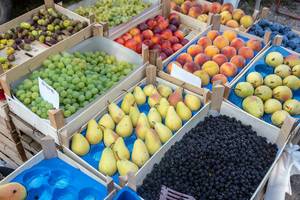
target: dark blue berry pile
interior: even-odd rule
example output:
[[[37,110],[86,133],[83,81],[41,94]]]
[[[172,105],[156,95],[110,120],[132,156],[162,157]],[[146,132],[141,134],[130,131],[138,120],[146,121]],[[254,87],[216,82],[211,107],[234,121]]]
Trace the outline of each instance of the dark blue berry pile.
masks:
[[[155,165],[151,173],[148,174],[143,183],[138,189],[138,193],[146,200],[158,200],[162,184],[179,192],[193,196],[198,200],[249,200],[263,178],[276,157],[277,148],[275,144],[268,143],[265,138],[257,135],[250,126],[243,125],[241,122],[227,116],[210,117],[206,118],[184,136],[181,141],[175,143],[167,152],[159,164]]]

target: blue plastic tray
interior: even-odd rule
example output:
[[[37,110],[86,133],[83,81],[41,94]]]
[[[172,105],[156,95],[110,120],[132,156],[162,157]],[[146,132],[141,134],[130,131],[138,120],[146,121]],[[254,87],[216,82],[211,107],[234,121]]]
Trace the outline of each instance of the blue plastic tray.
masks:
[[[192,40],[191,41],[190,45],[185,47],[180,50],[179,51],[176,56],[172,57],[172,58],[169,62],[165,63],[164,62],[163,69],[166,73],[167,71],[167,69],[166,68],[169,63],[176,60],[179,55],[183,53],[186,53],[189,46],[197,43],[198,40],[204,36],[201,36],[197,37]],[[245,66],[242,68],[238,68],[237,74],[236,75],[231,77],[227,77],[229,83],[244,69],[246,65],[250,63],[250,61],[260,52],[254,51],[254,57],[251,59],[246,59]],[[250,38],[245,37],[238,34],[238,38],[242,39],[245,42],[247,42]],[[210,83],[207,85],[202,87],[209,88],[207,89],[212,90],[212,83]],[[262,49],[263,47],[264,49],[265,45],[262,41]],[[224,32],[218,32],[222,34]]]
[[[254,63],[253,63],[251,67],[247,69],[246,73],[242,75],[239,79],[232,87],[234,89],[239,82],[245,82],[246,80],[247,75],[252,72],[260,72],[263,77],[263,78],[270,74],[273,74],[274,68],[269,66],[265,64],[265,59],[266,55],[270,52],[275,51],[279,52],[285,57],[292,54],[283,48],[278,46],[272,46],[267,50],[261,58]],[[234,90],[231,90],[229,97],[229,101],[241,108],[242,108],[242,104],[243,98],[240,97],[235,94]],[[264,114],[261,119],[270,124],[272,124],[271,119],[271,114]],[[300,90],[295,90],[297,91],[293,91],[293,98],[298,100],[299,102],[300,100]],[[293,117],[300,118],[300,115],[293,115]]]
[[[113,199],[114,200],[141,200],[141,199],[136,192],[135,192],[128,187],[123,187],[125,188],[121,189]]]
[[[105,198],[107,194],[105,186],[94,180],[83,173],[78,169],[77,169],[58,158],[54,158],[50,159],[41,161],[29,169],[22,172],[10,182],[17,182],[21,184],[26,188],[28,195],[26,199],[29,200],[87,200],[93,199],[96,200],[101,200]]]
[[[103,141],[98,144],[94,145],[90,145],[90,149],[89,153],[81,157],[81,158],[89,164],[94,168],[98,170],[98,167],[101,156],[105,146]],[[130,156],[131,155],[133,148],[134,143],[137,138],[136,135],[135,129],[134,128],[132,135],[126,138],[124,138],[124,141],[127,147],[130,152]],[[145,113],[147,115],[150,109],[150,107],[146,100],[146,103],[138,106],[139,110],[141,113]],[[117,183],[119,183],[119,178],[118,180],[119,174],[118,172],[112,176],[113,180]],[[81,132],[84,136],[86,133],[86,129]],[[196,112],[192,112],[192,116],[193,116],[199,111],[194,111]],[[120,106],[122,101],[121,101],[117,104]],[[97,122],[101,119],[99,118],[98,117]],[[187,121],[183,121],[183,124],[187,123],[185,122]],[[141,85],[142,89],[144,86],[145,85]]]

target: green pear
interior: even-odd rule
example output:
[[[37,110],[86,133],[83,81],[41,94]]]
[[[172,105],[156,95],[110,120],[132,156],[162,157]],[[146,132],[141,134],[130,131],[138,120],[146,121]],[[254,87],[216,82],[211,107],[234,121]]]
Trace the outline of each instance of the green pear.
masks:
[[[264,106],[264,112],[268,114],[271,114],[277,111],[282,110],[282,106],[281,102],[276,99],[272,99],[274,98],[270,99],[269,99],[265,101]]]
[[[134,174],[137,173],[139,168],[138,167],[136,164],[128,160],[118,160],[117,163],[118,173],[119,171],[120,176],[126,176],[129,172],[133,172]]]
[[[248,74],[246,78],[246,81],[252,84],[254,88],[255,88],[263,84],[263,78],[261,74],[257,72],[252,72]]]
[[[83,135],[79,133],[75,133],[72,137],[72,139],[71,150],[76,154],[80,156],[84,156],[85,155],[89,152],[90,148],[89,142],[87,140]]]
[[[154,122],[162,122],[162,118],[160,114],[155,107],[153,107],[149,110],[148,117],[148,121],[150,125],[151,128],[155,127],[154,126]]]
[[[293,75],[289,75],[291,76],[286,76],[288,77],[284,78],[283,83],[283,85],[287,86],[293,90],[298,90],[300,87],[300,80],[297,76]]]
[[[109,113],[115,123],[119,123],[124,116],[125,114],[123,110],[119,108],[117,104],[113,103],[110,103],[108,107]]]
[[[172,132],[168,127],[161,123],[157,122],[155,122],[155,127],[154,125],[155,130],[157,133],[162,143],[164,143],[168,141],[172,136]]]
[[[107,128],[105,129],[104,130],[104,143],[106,147],[110,147],[118,138],[119,137],[118,134],[117,134],[112,130]]]
[[[161,95],[159,93],[155,88],[152,93],[149,97],[148,99],[148,103],[150,107],[154,107],[155,105],[159,104],[160,98],[161,100]]]
[[[268,86],[272,89],[278,86],[282,85],[282,81],[281,77],[275,74],[271,74],[267,76],[266,76],[264,80],[264,84]]]
[[[97,144],[102,141],[103,135],[102,131],[99,127],[98,129],[98,125],[97,122],[93,119],[89,121],[87,127],[86,137],[89,143],[92,144]]]
[[[135,102],[139,105],[141,105],[145,103],[146,101],[146,96],[142,89],[140,89],[142,88],[138,86],[134,88],[134,92],[133,93],[135,100]]]
[[[162,97],[168,98],[168,96],[172,93],[172,89],[170,87],[163,84],[159,84],[157,88],[158,91]]]
[[[294,99],[290,99],[286,101],[285,101],[283,105],[283,109],[288,112],[290,112],[288,113],[292,115],[296,115],[300,114],[300,102],[298,100]]]
[[[149,123],[146,115],[144,114],[146,113],[141,113],[138,120],[136,127],[136,131],[137,137],[143,140],[144,140],[146,131],[150,128],[150,124]]]
[[[136,127],[138,121],[139,115],[140,117],[140,112],[137,106],[135,105],[133,106],[131,106],[129,114],[130,117],[134,128],[135,127]]]
[[[128,92],[124,97],[122,102],[121,104],[121,108],[124,112],[125,114],[129,114],[130,108],[135,102],[135,98],[133,94],[130,92]]]
[[[168,98],[168,100],[170,104],[170,105],[175,107],[176,106],[178,102],[183,100],[183,95],[182,97],[183,89],[180,87],[178,87]]]
[[[156,106],[158,111],[162,117],[162,118],[166,118],[165,117],[167,113],[167,111],[170,105],[167,99],[165,98],[161,98],[159,104]]]
[[[254,89],[251,83],[247,82],[239,82],[236,86],[234,90],[236,95],[240,97],[245,98],[245,97],[253,95],[254,91]]]
[[[130,153],[127,147],[126,146],[124,141],[122,137],[119,137],[112,146],[112,149],[116,158],[119,160],[125,159],[129,160],[130,158]]]
[[[133,163],[135,163],[138,167],[142,167],[149,159],[149,153],[145,144],[141,139],[136,139],[134,143],[134,144],[132,152],[132,159]]]
[[[270,66],[275,67],[283,63],[284,60],[282,54],[278,52],[271,52],[268,54],[267,55],[265,59],[266,64]]]
[[[128,115],[125,115],[117,125],[116,128],[116,132],[119,136],[124,137],[128,137],[132,134],[133,130],[133,126],[130,118]]]
[[[159,150],[161,146],[161,142],[159,137],[154,129],[149,129],[146,131],[145,138],[145,144],[147,148],[150,155],[152,155]]]
[[[299,79],[300,75],[300,63],[299,65],[295,65],[292,69],[292,74],[298,77]]]
[[[182,121],[181,119],[176,112],[173,106],[169,106],[166,116],[165,120],[165,124],[171,131],[175,131],[179,130],[182,126]]]
[[[105,114],[101,117],[101,118],[98,123],[100,127],[100,128],[105,129],[103,128],[108,128],[114,130],[115,126],[115,123],[111,116],[107,113]]]
[[[274,73],[282,78],[284,78],[290,75],[291,75],[292,72],[290,67],[288,65],[282,64],[280,65],[279,65],[275,68]]]
[[[189,120],[192,116],[192,113],[190,109],[181,101],[179,101],[176,106],[176,111],[178,115],[181,119],[181,120],[185,121]]]
[[[184,100],[184,102],[188,108],[192,111],[196,111],[200,109],[201,105],[201,101],[200,98],[194,95],[190,94],[186,94]]]
[[[99,164],[99,171],[104,174],[110,176],[112,176],[116,173],[117,169],[117,162],[115,158],[114,154],[111,148],[110,147],[106,147],[102,152],[101,158]]]
[[[272,123],[277,126],[281,127],[285,119],[285,118],[289,116],[289,113],[288,112],[284,110],[279,110],[281,111],[277,111],[272,114],[271,119]]]
[[[10,182],[12,183],[8,183],[0,185],[0,200],[25,200],[27,196],[26,188],[22,185],[20,183],[14,182]]]
[[[259,118],[263,116],[264,112],[264,106],[263,102],[259,97],[255,96],[249,96],[245,98],[242,103],[242,106],[245,111],[254,116]]]
[[[284,102],[285,101],[292,98],[293,96],[293,94],[290,88],[286,86],[279,86],[273,89],[273,97],[279,100],[280,101]]]
[[[265,85],[262,85],[258,87],[255,90],[254,95],[259,97],[260,98],[264,101],[268,100],[268,99],[272,98],[272,89]]]
[[[149,97],[150,96],[151,96],[154,90],[156,90],[154,86],[155,85],[149,84],[147,85],[143,88],[143,90],[145,95]]]

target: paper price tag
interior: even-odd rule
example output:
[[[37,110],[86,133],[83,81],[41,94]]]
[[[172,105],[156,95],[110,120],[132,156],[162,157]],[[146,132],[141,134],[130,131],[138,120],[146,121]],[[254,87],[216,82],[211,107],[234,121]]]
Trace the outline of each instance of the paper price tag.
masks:
[[[191,73],[186,71],[180,67],[179,67],[175,64],[172,65],[171,76],[172,76],[180,80],[188,83],[193,85],[197,87],[201,87],[201,79],[195,75]]]
[[[59,95],[57,91],[46,83],[45,81],[40,78],[38,78],[39,86],[39,91],[42,98],[46,101],[51,104],[57,109],[59,109]]]

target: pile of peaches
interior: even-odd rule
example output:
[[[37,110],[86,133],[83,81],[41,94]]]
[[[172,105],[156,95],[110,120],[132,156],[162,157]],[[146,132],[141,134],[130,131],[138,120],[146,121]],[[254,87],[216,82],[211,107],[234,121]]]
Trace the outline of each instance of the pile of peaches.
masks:
[[[174,64],[195,75],[200,78],[204,86],[215,81],[220,80],[223,84],[227,83],[229,78],[233,78],[246,64],[249,60],[253,58],[257,52],[261,50],[263,45],[258,39],[250,39],[246,42],[237,36],[236,32],[232,30],[227,30],[221,33],[215,30],[210,30],[206,36],[200,37],[198,41],[194,44],[190,45],[187,49],[177,56],[175,60],[169,63],[166,68],[167,73],[171,73]]]
[[[211,3],[211,4],[203,2],[200,3],[196,1],[190,0],[173,0],[171,3],[171,8],[174,10],[197,19],[203,22],[207,22],[208,18],[208,13],[219,14],[221,15],[221,24],[234,28],[238,28],[242,25],[245,29],[246,28],[250,27],[253,23],[253,19],[250,15],[246,15],[242,9],[234,9],[233,5],[230,3],[224,3],[222,6],[220,3],[216,2]]]
[[[190,41],[184,38],[185,36],[184,32],[178,29],[181,23],[179,15],[175,14],[176,13],[171,13],[167,19],[160,15],[159,15],[154,18],[146,20],[145,22],[138,25],[137,27],[133,28],[128,32],[119,37],[115,41],[138,53],[142,53],[142,43],[148,46],[150,50],[155,49],[159,50],[159,54],[162,59],[163,60],[171,55],[182,47]]]

